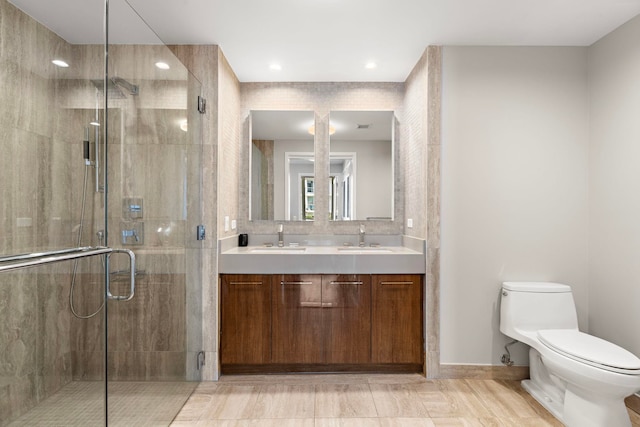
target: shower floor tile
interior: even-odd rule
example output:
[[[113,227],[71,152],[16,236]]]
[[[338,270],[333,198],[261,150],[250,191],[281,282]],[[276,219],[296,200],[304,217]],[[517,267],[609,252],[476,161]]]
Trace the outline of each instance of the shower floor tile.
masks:
[[[198,384],[194,382],[111,382],[109,386],[110,397],[109,402],[109,426],[168,426],[187,400]],[[104,383],[77,381],[69,384],[28,412],[8,425],[12,427],[27,426],[104,426]]]

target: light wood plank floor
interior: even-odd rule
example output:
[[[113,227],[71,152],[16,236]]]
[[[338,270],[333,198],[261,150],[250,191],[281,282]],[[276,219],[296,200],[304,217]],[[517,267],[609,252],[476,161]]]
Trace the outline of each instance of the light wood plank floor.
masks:
[[[206,382],[199,385],[173,422],[171,426],[254,427],[318,427],[475,426],[514,426],[521,427],[563,426],[521,388],[518,381],[484,380],[427,380],[419,375],[342,375],[313,375],[225,376],[218,382]],[[640,426],[640,416],[631,412],[633,426]]]

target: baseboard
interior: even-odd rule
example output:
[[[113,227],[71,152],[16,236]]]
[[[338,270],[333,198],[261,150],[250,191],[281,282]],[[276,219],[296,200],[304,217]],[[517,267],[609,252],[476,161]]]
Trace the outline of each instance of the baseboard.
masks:
[[[420,364],[258,364],[260,365],[221,364],[221,371],[223,375],[253,374],[318,373],[419,373],[423,373],[423,366]]]
[[[640,414],[640,396],[633,394],[625,399],[625,403],[628,408],[639,414]]]
[[[443,379],[489,379],[512,380],[520,380],[529,378],[529,366],[503,366],[481,365],[473,365],[441,364],[439,368],[439,373],[438,378]]]

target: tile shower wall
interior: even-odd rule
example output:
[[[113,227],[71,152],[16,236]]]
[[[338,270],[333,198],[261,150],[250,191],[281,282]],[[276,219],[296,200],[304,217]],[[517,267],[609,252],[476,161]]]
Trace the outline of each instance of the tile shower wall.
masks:
[[[58,96],[63,85],[60,80],[65,74],[50,63],[52,53],[71,58],[73,50],[67,43],[4,0],[0,1],[0,135],[0,254],[12,254],[72,245],[72,233],[70,208],[75,190],[74,175],[71,167],[75,138],[82,138],[82,129],[75,135],[69,125],[76,117],[75,112],[61,108]],[[69,265],[64,263],[51,268],[34,268],[16,273],[3,273],[0,277],[0,425],[4,425],[54,393],[71,380],[70,315],[66,307],[69,289]]]
[[[187,108],[200,93],[199,88],[165,46],[116,45],[110,47],[111,75],[123,78],[139,87],[138,95],[124,91],[110,100],[108,166],[109,184],[109,246],[130,248],[135,252],[138,273],[135,298],[129,302],[109,301],[108,365],[110,380],[172,380],[197,379],[193,366],[187,367],[187,328],[196,323],[187,314],[187,295],[200,288],[200,276],[187,272],[187,264],[197,264],[200,242],[195,241],[195,225],[200,223],[200,191],[201,131],[197,114]],[[102,366],[95,364],[95,348],[100,348],[99,319],[78,324],[75,330],[74,379],[100,379]],[[112,274],[112,292],[117,295],[127,294],[128,276]],[[159,58],[175,61],[169,73],[156,75],[152,65]],[[133,199],[142,203],[141,218],[132,218],[126,210],[125,201]],[[140,243],[130,239],[122,242],[122,231],[141,227]],[[112,257],[111,272],[127,270],[128,262],[122,257]],[[198,302],[191,298],[189,306],[197,316],[201,310]],[[197,339],[191,351],[192,360],[200,345]],[[179,126],[187,120],[186,131]]]

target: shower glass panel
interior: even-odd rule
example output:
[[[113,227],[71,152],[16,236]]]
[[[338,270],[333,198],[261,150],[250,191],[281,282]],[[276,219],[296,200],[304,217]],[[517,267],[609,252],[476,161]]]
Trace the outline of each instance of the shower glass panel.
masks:
[[[59,28],[46,28],[43,17],[35,18],[34,2],[0,0],[0,169],[0,257],[58,250],[67,248],[104,245],[104,193],[95,192],[95,145],[101,138],[100,128],[91,124],[103,110],[103,104],[92,79],[101,79],[104,73],[103,15],[104,9],[100,2],[83,10],[83,22],[89,29],[81,41],[63,37]],[[106,385],[104,371],[105,352],[104,285],[104,256],[95,256],[76,261],[66,261],[0,273],[0,425],[105,425]],[[61,7],[56,0],[39,3],[36,8]],[[71,16],[66,25],[73,27],[75,23]],[[85,146],[89,149],[87,160]]]
[[[88,3],[81,12],[84,26],[90,29],[81,40],[68,36],[64,28],[45,25],[48,7],[64,8],[58,1],[36,2],[28,0],[0,1],[0,152],[0,257],[84,246],[129,249],[136,253],[136,293],[130,301],[106,300],[107,277],[111,294],[126,295],[129,291],[129,262],[126,255],[96,256],[0,273],[0,427],[8,425],[169,425],[200,379],[196,356],[202,347],[199,294],[202,281],[200,269],[202,242],[196,240],[196,225],[201,224],[202,117],[195,108],[202,87],[123,0]],[[110,43],[105,45],[104,22],[105,5],[109,4]],[[164,61],[171,68],[162,71],[153,64]],[[54,66],[52,59],[65,60],[67,67]],[[109,68],[105,73],[105,48],[109,53]]]

